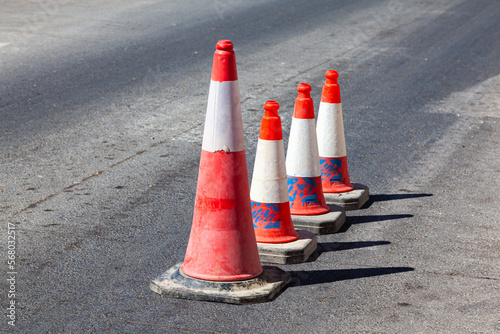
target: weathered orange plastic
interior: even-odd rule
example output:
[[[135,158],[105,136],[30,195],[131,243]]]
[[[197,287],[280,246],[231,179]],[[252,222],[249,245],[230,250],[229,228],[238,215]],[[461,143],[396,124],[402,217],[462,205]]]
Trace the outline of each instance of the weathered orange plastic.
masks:
[[[263,270],[260,263],[252,219],[245,151],[227,153],[222,151],[212,153],[202,150],[199,170],[197,191],[194,210],[192,227],[184,262],[181,269],[188,276],[204,280],[221,281],[229,281],[249,279],[258,276]]]
[[[190,236],[184,261],[180,269],[186,276],[209,281],[234,281],[251,279],[261,274],[263,269],[260,263],[257,245],[253,227],[250,198],[246,157],[245,151],[227,152],[223,150],[212,152],[202,150],[198,177],[197,190]],[[222,40],[217,43],[213,65],[212,80],[221,81],[228,81],[237,80],[236,63],[231,41]]]

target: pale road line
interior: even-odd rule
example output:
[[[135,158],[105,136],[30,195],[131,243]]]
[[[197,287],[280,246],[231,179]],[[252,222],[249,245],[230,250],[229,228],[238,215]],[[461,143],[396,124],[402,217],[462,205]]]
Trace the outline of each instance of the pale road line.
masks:
[[[0,43],[0,48],[10,45],[10,43]]]
[[[148,152],[148,148],[137,152],[109,166],[105,166],[105,168],[94,173],[86,176],[82,179],[74,183],[56,191],[37,201],[33,202],[14,212],[9,215],[11,216],[0,217],[0,222],[3,222],[13,218],[24,212],[50,200],[54,197],[59,195],[66,190],[72,189],[73,187],[81,185],[92,178],[99,176],[104,173],[109,171],[127,161],[133,159],[142,154]],[[164,144],[170,140],[176,140],[177,138],[182,136],[182,133],[178,133],[173,135],[170,137],[155,144],[153,147]],[[194,128],[199,127],[203,124],[200,123],[186,130],[188,132]]]
[[[430,182],[445,168],[449,160],[458,147],[466,134],[472,130],[472,125],[482,124],[485,120],[482,118],[500,118],[500,98],[497,93],[500,88],[500,75],[489,79],[461,92],[455,92],[445,99],[426,107],[426,112],[433,113],[438,113],[455,114],[457,118],[456,121],[437,142],[433,144],[429,151],[420,160],[421,164],[416,166],[405,175],[402,179],[406,180],[406,185],[411,191],[416,191],[421,187],[427,185],[423,180]]]
[[[497,94],[500,90],[500,75],[497,75],[471,87],[463,91],[453,93],[446,99],[431,105],[429,112],[434,113],[455,113],[458,117],[465,116],[477,118],[484,117],[489,117],[500,118],[500,95]]]

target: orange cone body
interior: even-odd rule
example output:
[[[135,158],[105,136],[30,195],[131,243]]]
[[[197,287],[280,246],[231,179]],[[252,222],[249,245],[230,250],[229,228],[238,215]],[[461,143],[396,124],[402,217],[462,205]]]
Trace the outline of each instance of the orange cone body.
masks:
[[[220,281],[230,281],[250,279],[260,275],[263,270],[259,260],[259,256],[253,228],[247,167],[235,56],[232,42],[222,39],[217,44],[214,56],[212,75],[206,117],[192,227],[184,262],[180,269],[185,275],[203,280]]]
[[[289,138],[286,161],[286,169],[287,173],[290,208],[292,215],[317,215],[329,212],[329,208],[326,204],[322,188],[317,139],[316,134],[313,101],[310,96],[311,88],[309,84],[301,83],[298,87],[298,97],[296,98]]]
[[[340,193],[350,191],[354,188],[350,181],[347,164],[346,149],[344,133],[340,89],[337,81],[338,75],[337,71],[330,70],[325,73],[326,81],[323,87],[320,105],[318,113],[317,132],[322,184],[324,193]]]
[[[264,243],[284,243],[297,240],[299,236],[295,230],[291,219],[287,187],[287,178],[285,164],[285,157],[282,132],[281,120],[278,114],[279,104],[274,101],[267,101],[264,106],[265,114],[262,118],[260,132],[257,147],[250,195],[252,203],[252,211],[254,227],[257,242]]]

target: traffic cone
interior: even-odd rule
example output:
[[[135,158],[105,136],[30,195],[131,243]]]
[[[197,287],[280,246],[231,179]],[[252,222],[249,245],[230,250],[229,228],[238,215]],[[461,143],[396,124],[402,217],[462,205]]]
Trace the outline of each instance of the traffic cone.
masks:
[[[295,228],[301,228],[319,234],[335,233],[345,221],[345,211],[339,206],[327,206],[323,195],[320,170],[317,139],[315,129],[315,122],[313,102],[310,96],[311,88],[308,83],[300,83],[297,89],[299,93],[296,99],[289,138],[286,163],[290,209]]]
[[[287,178],[285,166],[285,157],[281,124],[281,120],[278,114],[279,104],[274,101],[267,101],[264,106],[265,114],[262,118],[260,132],[257,147],[250,193],[252,208],[253,224],[260,258],[262,262],[285,264],[304,262],[313,253],[317,246],[316,236],[312,233],[307,231],[295,231],[291,218],[287,188]]]
[[[326,81],[323,87],[321,100],[318,113],[317,131],[318,145],[321,173],[322,185],[325,199],[327,203],[335,204],[343,207],[347,210],[360,209],[369,198],[369,191],[368,187],[360,184],[351,184],[348,170],[346,148],[343,124],[342,109],[340,90],[337,80],[339,76],[337,71],[330,70],[325,73]]]
[[[232,43],[228,40],[220,40],[216,46],[205,123],[192,227],[183,265],[177,264],[151,283],[150,288],[159,294],[172,297],[232,303],[237,304],[268,301],[291,280],[290,275],[277,267],[261,267],[254,231],[253,230],[243,129],[235,56]]]

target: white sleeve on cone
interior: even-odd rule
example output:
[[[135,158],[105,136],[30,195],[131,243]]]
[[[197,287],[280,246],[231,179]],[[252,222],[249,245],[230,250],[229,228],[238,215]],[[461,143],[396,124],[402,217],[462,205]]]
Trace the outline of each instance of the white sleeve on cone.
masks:
[[[316,177],[320,176],[320,169],[318,147],[316,135],[315,123],[315,119],[303,119],[293,118],[292,121],[286,159],[286,169],[287,175],[295,177]]]
[[[346,148],[343,125],[342,108],[340,103],[335,104],[331,103],[320,102],[318,114],[317,132],[319,156],[331,158],[338,157],[346,157]]]
[[[223,82],[211,81],[208,100],[206,115],[202,149],[206,151],[213,152],[223,150],[233,152],[241,151],[245,150],[241,108],[240,102],[238,81],[225,81]]]
[[[288,193],[287,178],[285,166],[285,158],[283,140],[278,140],[274,141],[268,140],[263,140],[259,138],[257,148],[250,194],[251,200],[262,203],[284,203],[289,201]]]

